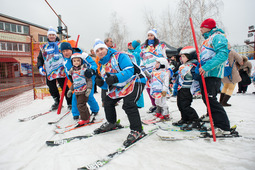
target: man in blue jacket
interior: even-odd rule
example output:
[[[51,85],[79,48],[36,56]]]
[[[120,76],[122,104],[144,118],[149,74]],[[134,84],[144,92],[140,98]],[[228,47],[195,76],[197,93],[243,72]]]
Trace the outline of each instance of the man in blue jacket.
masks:
[[[99,63],[101,64],[100,71],[100,75],[97,76],[96,80],[96,84],[100,87],[104,89],[108,89],[108,92],[104,102],[104,108],[105,114],[107,121],[94,131],[96,133],[100,133],[118,128],[120,126],[117,122],[117,116],[116,112],[115,105],[120,99],[123,99],[123,109],[127,115],[130,123],[130,127],[131,131],[124,143],[126,147],[143,137],[146,134],[143,132],[140,115],[136,103],[140,96],[144,88],[146,81],[145,76],[139,67],[135,64],[131,62],[131,60],[127,54],[119,52],[113,49],[107,47],[101,40],[97,39],[94,46],[94,50],[99,58],[100,59]]]
[[[216,136],[221,136],[230,132],[230,125],[228,117],[224,109],[221,104],[217,100],[217,93],[220,92],[221,80],[224,75],[224,65],[228,57],[228,41],[224,35],[224,31],[216,27],[216,23],[213,19],[209,18],[204,21],[201,25],[200,30],[202,34],[205,39],[201,47],[201,52],[200,56],[201,62],[201,66],[199,70],[200,75],[204,75],[207,89],[210,106],[213,120],[215,128],[215,132]],[[204,91],[202,84],[200,84],[202,92],[202,97],[205,104],[206,104],[205,96]]]
[[[78,48],[72,48],[70,43],[66,42],[62,42],[60,48],[62,53],[64,57],[64,64],[66,75],[68,75],[68,71],[71,69],[72,65],[71,56],[73,52],[75,52],[82,53],[83,59],[86,64],[88,68],[85,73],[87,77],[92,79],[93,87],[90,94],[88,99],[88,103],[90,107],[92,118],[97,115],[99,110],[99,106],[97,102],[94,97],[94,92],[95,76],[97,68],[97,65],[93,59],[86,53],[82,52],[82,50]],[[73,93],[72,102],[72,112],[74,120],[78,120],[80,115],[77,107],[77,103],[75,95]]]

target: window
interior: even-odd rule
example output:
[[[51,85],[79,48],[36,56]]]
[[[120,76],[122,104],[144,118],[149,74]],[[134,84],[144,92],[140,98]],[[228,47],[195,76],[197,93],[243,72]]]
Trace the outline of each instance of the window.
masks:
[[[12,43],[7,43],[7,49],[8,51],[12,51]]]
[[[27,26],[23,26],[24,32],[24,34],[29,34],[29,27]]]
[[[30,44],[25,44],[25,52],[30,52]]]
[[[10,31],[10,24],[9,23],[5,23],[5,31]]]
[[[16,25],[17,24],[11,24],[11,31],[13,32],[17,32]]]
[[[0,30],[4,30],[4,23],[2,22],[0,22]]]
[[[0,46],[1,50],[6,50],[6,43],[2,42],[1,43],[0,45],[2,46]]]
[[[45,36],[39,35],[39,42],[47,42],[47,36]]]
[[[21,33],[22,32],[21,25],[17,25],[17,32]]]
[[[13,43],[13,51],[18,51],[18,44],[17,43]]]
[[[20,48],[17,50],[22,51],[23,51],[23,44],[18,44],[18,48]]]

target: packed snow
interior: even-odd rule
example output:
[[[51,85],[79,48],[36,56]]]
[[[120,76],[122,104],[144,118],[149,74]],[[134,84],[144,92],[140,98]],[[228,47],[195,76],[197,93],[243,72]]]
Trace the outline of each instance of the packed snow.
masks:
[[[36,100],[22,107],[17,109],[0,120],[0,170],[35,170],[74,170],[80,167],[94,162],[117,150],[126,138],[130,130],[127,128],[103,134],[97,135],[91,138],[80,140],[54,147],[50,147],[45,144],[45,141],[92,133],[94,129],[98,128],[102,123],[80,128],[76,130],[62,134],[55,134],[56,125],[48,125],[48,122],[57,120],[60,117],[68,110],[64,100],[64,106],[60,115],[55,112],[42,116],[30,121],[24,122],[19,122],[18,119],[30,116],[39,113],[45,112],[49,109],[53,102],[52,97],[47,97],[42,100]],[[147,170],[162,170],[171,169],[180,170],[184,169],[195,170],[200,169],[213,170],[217,169],[246,170],[252,170],[255,166],[255,133],[254,129],[255,121],[254,107],[255,95],[251,93],[255,91],[254,85],[249,85],[247,94],[236,94],[237,88],[229,101],[232,105],[231,107],[225,107],[232,126],[237,124],[237,131],[244,137],[212,141],[203,139],[172,141],[163,141],[155,134],[152,135],[139,142],[133,147],[128,150],[111,161],[100,169],[109,170],[128,170],[132,169]],[[166,123],[171,125],[172,121],[176,121],[180,119],[180,115],[174,97],[168,100],[169,109],[174,120]],[[144,95],[146,106],[139,111],[143,120],[152,116],[146,112],[150,106],[150,100],[145,90]],[[192,105],[197,111],[200,116],[206,113],[206,108],[201,99],[195,99]],[[122,125],[127,126],[129,125],[126,115],[122,109],[122,100],[116,108],[118,115]],[[73,123],[72,115],[68,114],[63,120],[58,123],[63,126]],[[183,135],[180,133],[191,134],[199,134],[199,132],[168,132],[174,135]],[[94,96],[101,106],[101,100],[100,89]],[[143,125],[145,132],[157,126],[155,125]],[[100,106],[100,111],[97,119],[104,118],[104,110]],[[160,129],[157,133],[161,133]]]

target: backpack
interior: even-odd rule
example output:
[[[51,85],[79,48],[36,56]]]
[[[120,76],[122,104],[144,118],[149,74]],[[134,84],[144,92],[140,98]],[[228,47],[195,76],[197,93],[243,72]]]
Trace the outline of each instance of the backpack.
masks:
[[[234,65],[235,61],[234,59],[232,66],[230,66],[229,59],[228,59],[225,65],[224,72],[224,77],[228,77],[231,81],[232,79],[232,69]]]

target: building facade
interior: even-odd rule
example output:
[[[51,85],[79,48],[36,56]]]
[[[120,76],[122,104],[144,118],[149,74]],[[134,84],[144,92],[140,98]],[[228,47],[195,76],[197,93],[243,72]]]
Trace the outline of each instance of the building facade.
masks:
[[[47,41],[47,34],[48,28],[32,23],[3,14],[0,13],[0,78],[11,78],[23,76],[32,76],[32,67],[34,68],[34,72],[38,74],[38,70],[36,66],[37,61],[37,57],[40,50],[39,45],[40,45]]]
[[[241,55],[245,56],[250,59],[253,59],[253,47],[252,47],[248,45],[235,45],[233,46],[232,47],[233,51],[234,50]]]

